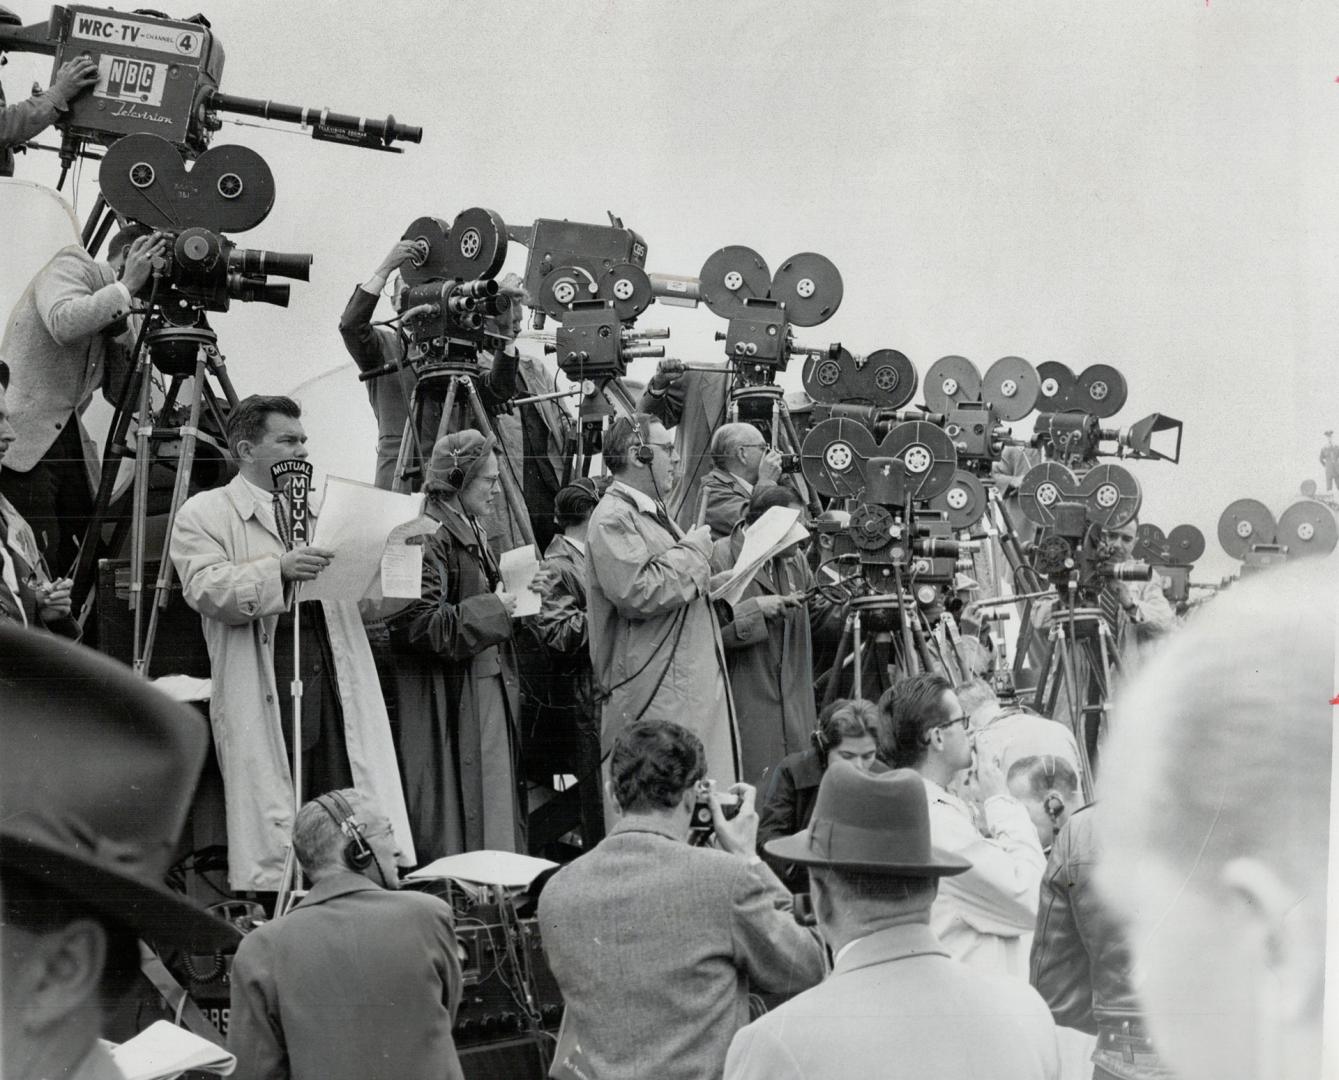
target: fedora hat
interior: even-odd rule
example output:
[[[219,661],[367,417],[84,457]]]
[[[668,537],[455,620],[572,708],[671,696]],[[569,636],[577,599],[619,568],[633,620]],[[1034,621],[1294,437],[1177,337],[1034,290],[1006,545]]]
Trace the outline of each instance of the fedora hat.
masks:
[[[877,775],[865,773],[842,761],[834,761],[824,773],[808,828],[800,833],[766,842],[765,850],[776,858],[807,866],[826,866],[912,877],[939,877],[959,874],[970,868],[970,861],[951,854],[936,854],[932,851],[927,794],[923,780],[913,769],[896,769]]]
[[[155,942],[211,950],[236,944],[238,931],[164,885],[204,761],[209,737],[208,724],[198,713],[173,701],[119,663],[91,650],[33,630],[0,625],[0,866],[73,897],[90,908]]]

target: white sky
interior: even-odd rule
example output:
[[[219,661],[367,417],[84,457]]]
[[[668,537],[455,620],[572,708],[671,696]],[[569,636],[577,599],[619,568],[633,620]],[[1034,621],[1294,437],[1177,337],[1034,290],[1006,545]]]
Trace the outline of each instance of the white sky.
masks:
[[[1208,537],[1203,580],[1237,569],[1215,541],[1217,517],[1232,499],[1255,496],[1281,514],[1304,478],[1321,478],[1317,455],[1326,427],[1339,427],[1335,177],[1339,163],[1339,17],[1332,4],[1170,0],[1091,4],[957,2],[847,3],[252,3],[235,0],[205,5],[227,55],[222,90],[423,125],[424,143],[389,156],[228,124],[214,142],[244,142],[267,157],[279,192],[270,220],[236,239],[247,246],[314,252],[313,282],[294,284],[290,309],[244,304],[213,320],[240,392],[283,392],[346,362],[335,324],[346,299],[413,218],[485,204],[519,225],[542,216],[601,222],[611,209],[648,241],[650,270],[695,275],[708,254],[727,243],[754,246],[773,268],[794,251],[819,250],[842,270],[846,300],[831,322],[800,334],[805,342],[841,341],[855,353],[898,347],[924,372],[938,356],[960,352],[984,370],[999,356],[1117,365],[1131,383],[1122,425],[1156,410],[1186,421],[1182,464],[1134,463],[1145,492],[1143,519],[1165,528],[1192,522]],[[363,391],[348,370],[303,392],[315,457],[335,472],[370,479],[375,431]],[[716,359],[721,321],[708,312],[652,308],[641,324],[673,326],[672,356]],[[14,54],[2,77],[11,99],[50,77],[50,60]],[[54,183],[55,157],[28,155],[17,176]],[[7,0],[28,23],[46,19],[49,4]],[[87,211],[96,192],[90,164],[78,202]]]

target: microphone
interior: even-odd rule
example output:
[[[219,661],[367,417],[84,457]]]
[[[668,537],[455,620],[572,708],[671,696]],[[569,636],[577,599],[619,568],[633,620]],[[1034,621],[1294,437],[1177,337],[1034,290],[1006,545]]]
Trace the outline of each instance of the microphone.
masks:
[[[309,461],[298,459],[288,459],[274,464],[270,469],[274,486],[275,519],[282,538],[289,550],[306,545],[308,541],[308,499],[313,473],[313,466]],[[287,514],[284,513],[284,501],[280,494],[287,491]]]

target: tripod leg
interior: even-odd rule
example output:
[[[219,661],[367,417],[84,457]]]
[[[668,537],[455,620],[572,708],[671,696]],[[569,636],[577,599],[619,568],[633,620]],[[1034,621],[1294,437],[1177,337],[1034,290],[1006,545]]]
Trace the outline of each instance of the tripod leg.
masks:
[[[779,416],[774,422],[774,431],[779,430],[784,438],[787,448],[784,452],[792,453],[798,456],[801,451],[801,442],[788,409],[783,400],[778,399],[774,408]],[[817,492],[806,482],[802,472],[794,474],[797,490],[805,500],[814,516],[822,511]]]
[[[858,699],[863,698],[863,654],[862,619],[860,611],[856,610],[852,615],[852,642],[853,674],[852,697]]]
[[[187,498],[196,449],[201,410],[206,388],[206,360],[202,353],[197,360],[193,397],[187,426],[181,430],[182,437],[173,491],[169,507],[165,532],[165,545],[160,560],[149,624],[140,659],[136,662],[136,671],[147,676],[150,666],[160,612],[167,606],[174,567],[166,549],[170,542],[178,511]]]
[[[151,380],[145,377],[140,384],[139,416],[137,429],[131,529],[130,606],[133,616],[132,664],[136,671],[140,670],[142,620],[143,616],[142,594],[144,579],[149,480],[152,469],[154,418],[151,412]]]
[[[528,511],[510,456],[491,419],[483,407],[477,389],[472,381],[466,379],[465,384],[468,406],[480,431],[491,435],[495,438],[499,454],[503,461],[503,467],[499,473],[504,493],[511,515],[519,527],[523,539],[532,546],[535,542]]]
[[[841,695],[842,670],[851,648],[854,613],[848,613],[843,622],[843,629],[835,655],[829,671],[828,679],[824,694],[823,707],[827,706]]]

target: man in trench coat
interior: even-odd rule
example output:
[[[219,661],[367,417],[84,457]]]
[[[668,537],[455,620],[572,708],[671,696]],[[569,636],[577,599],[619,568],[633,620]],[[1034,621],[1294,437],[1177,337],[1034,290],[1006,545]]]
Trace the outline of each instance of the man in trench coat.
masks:
[[[311,547],[287,551],[276,525],[271,499],[261,486],[271,484],[269,469],[273,461],[307,456],[297,405],[289,399],[252,397],[242,400],[229,417],[229,442],[242,470],[227,486],[196,494],[181,507],[170,541],[170,553],[188,604],[200,614],[211,662],[212,692],[210,715],[224,785],[229,857],[229,886],[235,890],[276,891],[280,886],[294,818],[293,782],[281,717],[280,694],[287,694],[291,671],[275,671],[276,626],[290,599],[293,580],[312,580],[330,561],[330,555]],[[322,601],[349,772],[355,785],[374,799],[390,819],[404,866],[416,863],[385,705],[356,602]],[[320,513],[320,486],[313,486],[308,508],[313,521]],[[258,414],[259,433],[244,422],[248,414]]]

